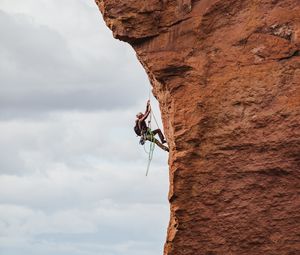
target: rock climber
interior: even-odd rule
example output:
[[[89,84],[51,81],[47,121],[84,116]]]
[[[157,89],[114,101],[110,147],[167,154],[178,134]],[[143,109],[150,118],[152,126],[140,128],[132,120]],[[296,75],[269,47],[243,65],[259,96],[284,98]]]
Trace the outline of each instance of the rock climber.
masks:
[[[146,109],[144,115],[141,111],[136,115],[137,119],[136,118],[134,130],[137,135],[141,137],[140,140],[140,144],[144,144],[146,140],[153,142],[162,149],[166,151],[170,151],[169,150],[167,146],[163,145],[166,141],[162,132],[160,129],[151,130],[146,124],[146,120],[149,115],[151,111],[150,100],[148,100],[147,103]],[[161,142],[160,142],[154,137],[157,133],[159,137]]]

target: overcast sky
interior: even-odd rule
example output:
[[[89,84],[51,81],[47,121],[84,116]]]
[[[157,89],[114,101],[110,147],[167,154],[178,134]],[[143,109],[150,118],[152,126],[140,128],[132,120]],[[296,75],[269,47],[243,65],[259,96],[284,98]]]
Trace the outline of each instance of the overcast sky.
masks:
[[[162,254],[169,214],[169,207],[167,199],[168,185],[167,153],[156,148],[149,176],[145,177],[147,162],[147,156],[133,131],[135,114],[144,109],[148,95],[149,83],[144,71],[130,46],[114,39],[104,23],[96,5],[93,0],[0,0],[0,152],[0,255],[153,255]],[[156,104],[156,115],[159,115]]]

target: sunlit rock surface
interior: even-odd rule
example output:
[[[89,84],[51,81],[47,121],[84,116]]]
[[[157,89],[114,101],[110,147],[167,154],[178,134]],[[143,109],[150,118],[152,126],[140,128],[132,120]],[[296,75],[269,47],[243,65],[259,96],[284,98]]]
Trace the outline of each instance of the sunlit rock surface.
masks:
[[[299,199],[300,145],[300,0],[172,0],[95,0],[106,22],[115,37],[131,44],[135,50],[151,81],[154,93],[160,104],[164,127],[170,148],[170,193],[171,213],[164,255],[204,255],[235,254],[239,255],[280,254],[295,255],[300,253],[300,203]]]

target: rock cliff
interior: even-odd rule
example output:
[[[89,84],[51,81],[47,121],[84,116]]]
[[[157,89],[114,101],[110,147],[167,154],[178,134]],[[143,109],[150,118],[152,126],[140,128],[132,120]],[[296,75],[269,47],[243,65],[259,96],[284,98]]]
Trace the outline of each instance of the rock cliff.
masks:
[[[170,183],[169,200],[172,207],[164,252],[165,255],[206,255],[232,254],[236,255],[281,254],[293,255],[300,254],[300,204],[299,193],[300,161],[300,0],[109,0],[95,0],[115,38],[131,43],[150,79],[154,93],[160,104],[164,127],[170,148]]]

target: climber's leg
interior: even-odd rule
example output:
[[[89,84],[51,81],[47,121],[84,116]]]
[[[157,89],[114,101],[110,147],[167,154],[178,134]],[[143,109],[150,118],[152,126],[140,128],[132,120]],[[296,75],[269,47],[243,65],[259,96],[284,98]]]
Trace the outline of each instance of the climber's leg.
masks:
[[[167,151],[169,151],[169,148],[165,146],[161,143],[155,138],[154,137],[153,135],[147,135],[146,138],[148,141],[153,142],[159,147],[164,150]]]
[[[166,143],[166,141],[163,134],[160,129],[157,129],[152,131],[153,135],[159,134],[158,135],[160,139],[162,144]]]

